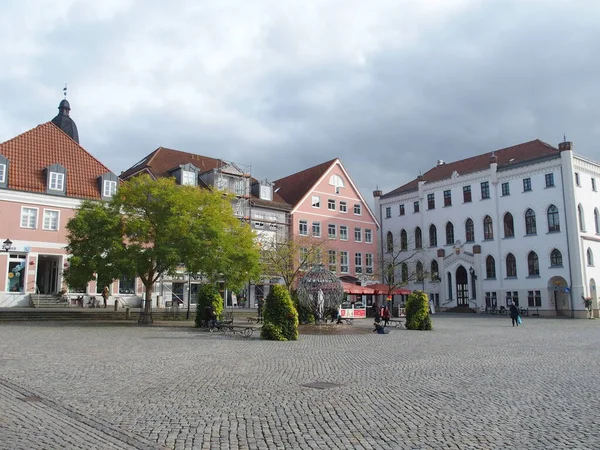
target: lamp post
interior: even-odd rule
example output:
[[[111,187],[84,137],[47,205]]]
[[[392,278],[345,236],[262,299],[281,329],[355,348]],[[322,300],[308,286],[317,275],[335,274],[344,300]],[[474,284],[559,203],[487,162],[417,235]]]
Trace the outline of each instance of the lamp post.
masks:
[[[473,299],[476,299],[476,286],[475,281],[477,280],[477,276],[473,267],[470,267],[469,270],[470,276],[471,274],[471,279],[473,295]]]
[[[12,242],[10,239],[6,239],[2,244],[2,250],[6,252],[10,251],[10,250],[12,246]]]

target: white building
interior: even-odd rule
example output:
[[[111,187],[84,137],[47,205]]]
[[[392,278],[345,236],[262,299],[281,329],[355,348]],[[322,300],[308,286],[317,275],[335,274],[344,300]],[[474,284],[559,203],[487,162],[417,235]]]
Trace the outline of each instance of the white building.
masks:
[[[595,281],[600,279],[600,268],[595,267],[596,258],[600,262],[600,195],[597,191],[600,165],[574,154],[571,141],[560,143],[558,149],[536,140],[493,152],[450,163],[439,160],[436,166],[418,178],[388,193],[374,192],[376,210],[381,222],[380,257],[384,267],[388,267],[395,250],[413,256],[404,264],[394,264],[394,276],[407,280],[409,289],[423,289],[441,309],[508,306],[512,301],[534,314],[585,317],[584,297],[592,297],[595,314],[599,315]]]

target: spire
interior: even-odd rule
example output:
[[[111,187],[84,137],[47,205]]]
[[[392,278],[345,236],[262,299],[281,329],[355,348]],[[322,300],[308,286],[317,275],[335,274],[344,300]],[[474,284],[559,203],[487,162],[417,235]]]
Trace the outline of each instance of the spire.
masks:
[[[63,94],[64,98],[60,102],[58,107],[59,111],[58,115],[52,119],[52,123],[62,130],[65,133],[72,138],[75,142],[79,143],[78,131],[75,123],[70,116],[70,105],[67,99],[67,85],[66,83],[63,89]]]

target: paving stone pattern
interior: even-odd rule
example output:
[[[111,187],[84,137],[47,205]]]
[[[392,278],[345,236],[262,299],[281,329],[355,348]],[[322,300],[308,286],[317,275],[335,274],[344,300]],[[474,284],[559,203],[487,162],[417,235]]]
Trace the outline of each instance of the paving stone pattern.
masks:
[[[389,334],[315,335],[301,336],[298,342],[266,342],[254,337],[247,339],[179,327],[149,327],[48,323],[0,324],[0,449],[358,449],[600,449],[600,320],[526,319],[521,327],[511,327],[509,318],[435,314],[433,332],[419,332],[393,328]],[[313,382],[333,383],[322,390],[304,386]]]

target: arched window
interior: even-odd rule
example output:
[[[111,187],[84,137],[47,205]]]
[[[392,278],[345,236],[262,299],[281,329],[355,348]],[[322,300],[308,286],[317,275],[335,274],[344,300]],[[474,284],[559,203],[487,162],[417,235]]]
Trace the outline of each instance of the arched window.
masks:
[[[439,280],[439,270],[437,261],[435,259],[431,261],[430,269],[431,273],[431,279],[432,281],[436,281]]]
[[[551,253],[550,258],[551,266],[555,267],[563,265],[562,256],[561,252],[557,249],[553,249]]]
[[[550,232],[556,232],[560,231],[559,213],[558,208],[554,205],[550,205],[547,210],[548,230]]]
[[[534,252],[533,251],[528,254],[528,272],[529,276],[535,276],[539,275],[539,262],[538,255]]]
[[[422,234],[420,226],[415,229],[415,248],[422,248]]]
[[[514,237],[514,222],[512,214],[507,212],[504,216],[504,236],[505,238],[510,237]]]
[[[419,261],[416,264],[416,281],[421,282],[424,280],[423,264]]]
[[[394,269],[394,265],[390,263],[387,268],[386,274],[387,282],[388,284],[393,285],[395,282]]]
[[[468,218],[465,223],[466,242],[474,242],[475,238],[474,229],[474,224],[472,219]]]
[[[495,260],[490,254],[486,259],[486,278],[490,278],[492,279],[496,278],[496,275]]]
[[[585,220],[583,208],[581,204],[579,204],[577,208],[578,210],[578,216],[579,228],[581,232],[584,232],[585,230]]]
[[[401,274],[403,284],[408,282],[408,267],[406,263],[402,263],[401,268]]]
[[[406,250],[407,250],[408,245],[407,232],[403,229],[402,228],[400,235],[400,239],[401,251]]]
[[[488,215],[486,215],[483,221],[484,235],[484,240],[492,240],[493,238],[493,223],[492,218]]]
[[[386,238],[386,249],[388,253],[392,253],[393,252],[394,244],[394,240],[393,235],[391,231],[388,231]]]
[[[597,208],[595,208],[594,213],[595,234],[600,234],[600,221],[599,212]]]
[[[432,224],[429,228],[429,236],[430,246],[433,247],[437,246],[437,231],[436,226]]]
[[[454,244],[454,228],[452,223],[448,222],[446,225],[446,245]]]
[[[525,214],[526,235],[530,235],[538,233],[537,232],[536,221],[536,217],[535,213],[532,209],[528,209]]]
[[[517,271],[516,260],[513,254],[509,253],[506,258],[506,276],[509,277],[517,277]]]
[[[594,264],[593,252],[592,252],[591,248],[588,248],[586,254],[587,252],[587,265],[589,266],[593,266]]]

